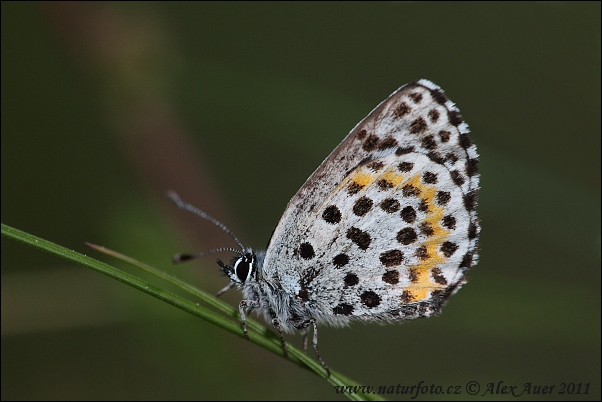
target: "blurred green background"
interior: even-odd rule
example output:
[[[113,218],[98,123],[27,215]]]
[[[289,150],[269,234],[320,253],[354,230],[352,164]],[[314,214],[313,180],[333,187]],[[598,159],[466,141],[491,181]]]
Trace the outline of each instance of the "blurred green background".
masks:
[[[481,261],[469,274],[469,283],[449,302],[440,317],[387,326],[357,324],[345,329],[320,328],[320,350],[331,367],[366,385],[428,384],[463,385],[467,382],[548,385],[590,383],[589,395],[524,395],[519,399],[600,399],[600,229],[601,45],[600,3],[250,3],[1,3],[2,222],[145,276],[84,246],[85,240],[109,247],[186,279],[212,293],[226,285],[213,257],[179,266],[171,265],[172,254],[232,245],[232,241],[208,223],[177,210],[163,195],[168,188],[225,223],[249,246],[264,248],[289,199],[353,126],[400,85],[422,78],[434,80],[458,104],[481,154]],[[316,376],[218,328],[93,271],[4,238],[2,242],[2,399],[345,399]],[[223,297],[236,306],[240,293],[233,291]],[[509,399],[487,394],[473,399]],[[425,394],[418,399],[450,399]],[[289,341],[300,345],[300,336],[288,336]],[[410,399],[403,395],[384,395],[390,399]]]

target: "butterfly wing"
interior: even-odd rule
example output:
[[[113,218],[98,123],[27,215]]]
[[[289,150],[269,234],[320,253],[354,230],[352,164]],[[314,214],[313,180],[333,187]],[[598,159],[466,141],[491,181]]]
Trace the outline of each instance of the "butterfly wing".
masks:
[[[293,295],[319,320],[341,325],[352,319],[387,321],[425,316],[438,312],[442,304],[464,281],[464,272],[477,261],[477,244],[479,229],[476,210],[479,176],[477,168],[478,155],[468,136],[469,131],[458,110],[438,86],[427,80],[420,80],[398,89],[360,122],[309,178],[289,203],[270,240],[263,264],[262,275],[272,281],[277,281],[288,294]]]

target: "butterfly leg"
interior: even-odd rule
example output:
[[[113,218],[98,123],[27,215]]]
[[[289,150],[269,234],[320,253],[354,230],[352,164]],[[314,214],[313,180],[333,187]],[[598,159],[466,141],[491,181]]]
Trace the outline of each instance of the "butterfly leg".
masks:
[[[328,366],[322,358],[318,348],[318,335],[316,319],[312,318],[304,322],[304,326],[307,328],[311,325],[313,326],[313,336],[312,343],[317,357],[323,368],[326,370],[327,375],[326,379],[330,377],[330,371]],[[307,332],[304,335],[304,349],[306,348],[306,344]]]
[[[272,323],[273,325],[277,330],[279,334],[283,351],[285,357],[289,356],[288,355],[286,344],[286,342],[282,333],[281,328],[279,322],[276,317],[276,315],[274,311],[270,310],[270,313],[272,317]]]
[[[246,339],[249,340],[249,338],[246,323],[246,319],[245,310],[247,307],[256,308],[260,307],[260,303],[254,300],[242,300],[239,304],[239,310],[243,331]]]
[[[229,284],[219,291],[216,295],[216,297],[218,297],[226,292],[230,289],[235,286],[235,284],[234,282],[230,282]]]
[[[303,334],[303,351],[306,355],[307,353],[307,347],[309,331],[307,327],[303,330],[302,336]]]

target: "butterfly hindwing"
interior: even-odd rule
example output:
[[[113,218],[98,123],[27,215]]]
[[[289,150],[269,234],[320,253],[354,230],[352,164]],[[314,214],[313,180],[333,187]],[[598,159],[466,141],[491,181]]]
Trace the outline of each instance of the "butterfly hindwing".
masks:
[[[361,121],[311,176],[289,203],[270,241],[263,264],[263,275],[281,284],[283,290],[303,303],[317,320],[342,325],[351,319],[372,320],[394,320],[426,316],[438,311],[441,305],[464,281],[464,271],[475,262],[479,228],[475,210],[479,176],[477,170],[478,154],[468,138],[468,126],[463,122],[455,105],[447,99],[440,88],[425,79],[399,89]]]

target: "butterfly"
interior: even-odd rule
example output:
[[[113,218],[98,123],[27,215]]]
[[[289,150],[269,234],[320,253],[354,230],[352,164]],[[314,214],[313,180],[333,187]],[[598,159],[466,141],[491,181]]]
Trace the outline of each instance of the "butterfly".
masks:
[[[212,217],[183,201],[173,191],[168,195],[178,206],[212,222],[233,237],[239,248],[222,248],[203,253],[175,255],[174,261],[180,262],[219,251],[229,250],[236,254],[229,264],[217,260],[222,271],[232,281],[218,295],[235,286],[242,291],[244,298],[239,305],[242,327],[247,338],[246,313],[253,311],[263,315],[279,332],[284,352],[287,348],[283,334],[302,330],[305,347],[309,329],[313,328],[313,346],[319,360],[329,375],[329,370],[318,350],[317,324],[344,326],[354,321],[389,323],[438,314],[445,303],[466,281],[465,272],[478,261],[478,242],[480,227],[476,211],[480,176],[478,172],[479,157],[475,146],[469,138],[469,129],[454,103],[447,98],[442,89],[430,81],[422,79],[400,87],[363,119],[332,152],[291,199],[274,231],[265,251],[256,251],[245,247],[227,227]]]

